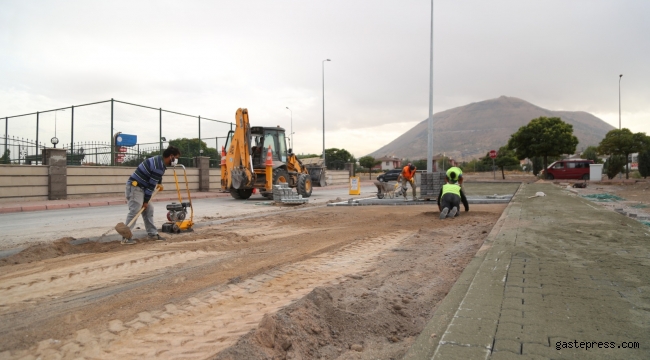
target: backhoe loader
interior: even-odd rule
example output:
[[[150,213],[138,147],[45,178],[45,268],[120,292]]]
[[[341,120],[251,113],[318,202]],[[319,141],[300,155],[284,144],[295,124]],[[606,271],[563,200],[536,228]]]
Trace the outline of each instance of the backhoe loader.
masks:
[[[292,151],[292,149],[287,150],[284,128],[278,127],[250,127],[247,109],[238,108],[235,118],[235,131],[231,130],[228,135],[222,156],[221,171],[221,186],[223,190],[228,191],[234,199],[248,199],[253,193],[255,189],[269,199],[273,198],[273,186],[283,182],[292,188],[296,188],[298,194],[306,198],[312,194],[312,181],[308,171]]]

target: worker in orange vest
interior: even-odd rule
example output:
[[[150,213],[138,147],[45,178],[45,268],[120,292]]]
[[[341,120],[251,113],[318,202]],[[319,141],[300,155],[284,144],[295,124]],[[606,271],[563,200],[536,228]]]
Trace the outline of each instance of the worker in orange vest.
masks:
[[[403,169],[400,175],[401,181],[401,185],[403,189],[403,193],[406,200],[406,191],[407,185],[406,187],[407,182],[410,183],[412,189],[413,199],[416,200],[416,188],[414,176],[416,171],[416,167],[409,162]]]

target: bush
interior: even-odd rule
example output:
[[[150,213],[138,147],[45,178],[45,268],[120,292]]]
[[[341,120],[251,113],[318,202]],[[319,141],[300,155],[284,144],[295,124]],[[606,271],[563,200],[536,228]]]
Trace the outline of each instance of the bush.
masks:
[[[613,155],[605,162],[606,168],[606,173],[609,179],[613,179],[617,175],[622,172],[625,167],[627,160],[625,156],[619,155]]]

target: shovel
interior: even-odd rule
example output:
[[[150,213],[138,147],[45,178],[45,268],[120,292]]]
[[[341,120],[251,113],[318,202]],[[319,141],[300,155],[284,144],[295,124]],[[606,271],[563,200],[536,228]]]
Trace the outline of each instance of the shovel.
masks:
[[[118,223],[115,227],[115,229],[119,234],[125,238],[130,240],[131,239],[133,235],[130,228],[133,225],[144,210],[145,209],[144,207],[140,209],[129,223],[130,224],[126,225],[122,222]],[[158,185],[152,194],[150,201],[154,198],[158,191]]]

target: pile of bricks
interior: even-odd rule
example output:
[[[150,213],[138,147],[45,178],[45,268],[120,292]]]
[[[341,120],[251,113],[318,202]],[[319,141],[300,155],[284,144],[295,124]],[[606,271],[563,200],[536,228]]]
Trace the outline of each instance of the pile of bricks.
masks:
[[[432,173],[421,173],[420,182],[420,197],[424,199],[436,199],[441,189],[445,182],[445,176],[446,176],[444,172],[434,172]]]
[[[273,200],[277,203],[304,203],[308,202],[308,199],[304,198],[300,195],[294,192],[292,188],[289,187],[287,183],[282,183],[273,186]]]

